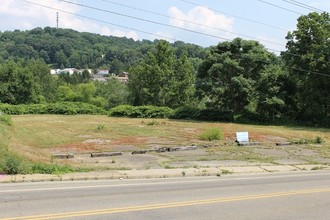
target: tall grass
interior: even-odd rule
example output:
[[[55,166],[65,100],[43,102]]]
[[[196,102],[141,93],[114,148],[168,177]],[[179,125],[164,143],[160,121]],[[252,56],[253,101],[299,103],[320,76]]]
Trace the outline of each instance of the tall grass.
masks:
[[[217,140],[222,140],[223,138],[223,134],[219,128],[213,127],[212,128],[208,128],[201,134],[200,134],[199,138],[202,140],[206,140],[210,141]]]

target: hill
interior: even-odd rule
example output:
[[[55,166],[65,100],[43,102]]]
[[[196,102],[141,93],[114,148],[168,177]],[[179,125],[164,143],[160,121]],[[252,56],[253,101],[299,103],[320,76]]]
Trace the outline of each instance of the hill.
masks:
[[[138,41],[124,37],[104,36],[97,34],[83,32],[83,33],[70,29],[66,29],[46,27],[44,28],[35,28],[31,30],[23,31],[18,30],[12,31],[0,32],[0,63],[9,59],[16,59],[20,58],[25,60],[34,59],[41,59],[54,68],[69,67],[81,69],[86,68],[109,68],[113,72],[117,72],[124,71],[141,60],[147,52],[152,51],[158,41],[157,39],[154,42],[146,40]],[[204,48],[199,46],[178,41],[172,44],[178,56],[182,50],[188,51],[188,56],[192,58],[204,58]]]

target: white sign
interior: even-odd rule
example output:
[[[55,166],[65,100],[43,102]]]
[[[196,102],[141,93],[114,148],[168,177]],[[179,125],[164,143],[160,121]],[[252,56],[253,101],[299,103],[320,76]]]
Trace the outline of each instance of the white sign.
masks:
[[[249,142],[249,137],[248,132],[236,132],[236,139],[238,143],[243,142]]]

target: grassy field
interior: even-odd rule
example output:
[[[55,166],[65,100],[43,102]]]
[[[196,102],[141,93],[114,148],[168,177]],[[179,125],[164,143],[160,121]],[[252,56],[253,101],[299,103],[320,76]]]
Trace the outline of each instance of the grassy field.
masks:
[[[206,153],[199,155],[172,155],[166,154],[162,155],[162,160],[158,164],[166,168],[175,163],[189,160],[199,161],[233,160],[277,163],[278,160],[283,159],[278,152],[288,152],[284,157],[295,156],[301,160],[318,163],[318,162],[327,163],[330,158],[330,129],[297,127],[248,125],[229,123],[217,123],[160,119],[141,119],[113,118],[105,116],[77,115],[73,116],[57,115],[21,115],[12,117],[13,125],[9,127],[0,122],[0,147],[8,146],[10,151],[23,156],[27,161],[35,162],[52,163],[51,156],[56,153],[75,153],[73,154],[110,151],[128,151],[166,146],[168,147],[193,145],[198,146],[208,146]],[[250,140],[260,142],[260,146],[249,148],[238,147],[235,142],[235,135],[236,131],[248,131]],[[208,141],[200,139],[200,135],[208,128],[219,128],[223,134],[223,140]],[[304,143],[290,148],[276,147],[275,142],[292,141]],[[61,164],[71,164],[80,165],[75,161],[64,161],[56,161]]]

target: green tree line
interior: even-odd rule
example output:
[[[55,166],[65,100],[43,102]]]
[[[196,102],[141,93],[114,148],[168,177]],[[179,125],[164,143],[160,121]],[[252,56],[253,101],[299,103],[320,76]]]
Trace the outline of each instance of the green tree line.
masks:
[[[285,122],[300,122],[316,126],[330,126],[330,40],[330,22],[329,13],[312,13],[299,17],[296,30],[287,34],[287,50],[279,55],[270,52],[259,42],[237,38],[229,42],[222,42],[217,45],[205,48],[182,42],[170,43],[164,40],[150,41],[135,41],[131,39],[101,36],[96,34],[82,33],[67,29],[37,28],[29,31],[0,32],[0,103],[16,104],[66,102],[84,102],[108,109],[121,105],[170,107],[191,113],[190,118],[206,118],[212,120],[226,118],[231,121],[272,123]],[[129,71],[129,83],[124,84],[113,78],[105,82],[91,81],[88,74],[61,75],[56,77],[49,75],[49,66],[58,68],[62,67],[89,68],[109,68],[111,72]],[[181,114],[188,118],[190,114]]]

